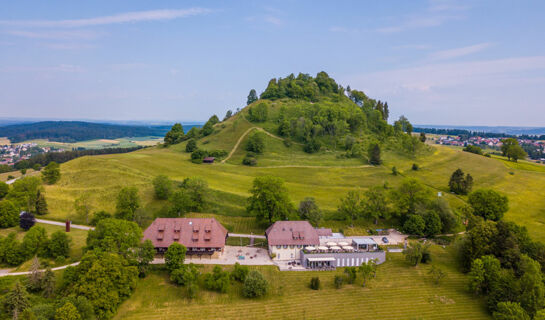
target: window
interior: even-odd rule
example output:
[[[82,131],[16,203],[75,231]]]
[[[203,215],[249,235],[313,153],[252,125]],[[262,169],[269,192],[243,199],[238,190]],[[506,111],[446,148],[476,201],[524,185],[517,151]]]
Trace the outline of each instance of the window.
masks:
[[[294,249],[295,246],[294,245],[290,245],[290,249]]]
[[[277,245],[276,248],[279,249],[281,248],[281,245]]]
[[[302,245],[297,245],[297,248],[301,249],[302,247]]]
[[[288,245],[283,245],[283,248],[286,249],[288,248]]]

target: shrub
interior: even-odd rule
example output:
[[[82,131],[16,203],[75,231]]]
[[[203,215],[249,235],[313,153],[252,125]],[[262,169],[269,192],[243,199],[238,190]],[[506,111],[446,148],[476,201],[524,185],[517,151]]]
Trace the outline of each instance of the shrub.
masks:
[[[321,286],[321,285],[319,277],[312,277],[311,280],[310,284],[310,288],[314,290],[319,290]]]
[[[395,176],[397,176],[399,173],[396,167],[394,165],[392,168],[392,174]]]
[[[246,266],[242,266],[237,262],[235,264],[233,272],[231,273],[231,277],[235,280],[240,282],[244,282],[249,272],[249,268]]]
[[[195,140],[194,139],[190,139],[187,143],[186,146],[185,151],[189,153],[191,153],[197,149],[197,144]]]
[[[208,152],[204,150],[198,149],[197,149],[193,151],[191,155],[191,161],[198,164],[202,163],[204,158],[208,156]]]
[[[248,111],[248,117],[250,121],[255,122],[264,122],[267,120],[268,114],[268,108],[267,106],[263,101],[255,106],[250,107]]]
[[[303,150],[307,153],[314,153],[318,152],[321,148],[321,143],[317,140],[313,138],[311,139],[309,139],[304,145]]]
[[[267,293],[268,289],[268,282],[259,271],[253,270],[245,276],[243,287],[243,296],[247,298],[254,298],[263,296]]]
[[[265,148],[264,134],[261,132],[254,132],[249,138],[246,144],[246,150],[249,151],[253,152],[257,154],[261,154],[264,152]]]
[[[286,138],[283,140],[283,144],[288,148],[292,146],[292,140],[288,138]]]
[[[340,275],[335,275],[334,280],[334,284],[336,289],[341,289],[343,285],[344,281],[344,277]]]
[[[205,288],[223,293],[227,292],[230,286],[230,277],[229,272],[223,271],[221,267],[216,265],[214,268],[212,273],[208,273],[204,275],[203,280],[204,278],[204,284]]]
[[[90,223],[92,226],[96,226],[100,221],[104,219],[108,219],[112,217],[112,215],[103,210],[94,213]]]
[[[255,157],[251,156],[248,154],[243,158],[242,163],[243,165],[252,166],[256,166],[257,164],[257,159]]]
[[[414,171],[418,171],[419,169],[419,165],[415,163],[413,163],[412,166],[412,170]]]
[[[357,277],[357,268],[353,267],[346,267],[344,271],[346,275],[346,277],[347,283],[352,284],[354,283]]]
[[[69,257],[70,245],[71,240],[65,232],[61,231],[57,231],[52,234],[47,248],[48,254],[51,258],[64,257]]]
[[[407,234],[422,236],[424,233],[426,226],[426,224],[423,218],[419,215],[410,215],[403,225],[403,228],[404,232],[409,233]]]

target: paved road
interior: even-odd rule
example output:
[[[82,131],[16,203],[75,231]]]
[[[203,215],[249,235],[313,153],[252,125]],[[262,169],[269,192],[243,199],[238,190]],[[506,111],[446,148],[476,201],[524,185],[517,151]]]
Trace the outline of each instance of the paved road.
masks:
[[[265,239],[267,238],[263,235],[245,234],[229,233],[229,237],[233,237],[250,238],[261,239]]]
[[[61,226],[65,227],[65,223],[56,221],[41,219],[36,219],[36,222],[46,224]],[[83,225],[71,224],[71,228],[75,229],[88,230],[94,230],[94,227],[87,226]]]
[[[31,274],[31,271],[19,272],[9,273],[5,273],[1,271],[10,270],[12,269],[3,269],[5,270],[0,270],[0,277],[11,276],[15,276],[26,275]],[[53,268],[51,270],[53,271],[65,269],[70,266],[75,266],[79,265],[80,262],[76,262],[71,264]],[[45,269],[41,269],[40,271],[46,271]]]

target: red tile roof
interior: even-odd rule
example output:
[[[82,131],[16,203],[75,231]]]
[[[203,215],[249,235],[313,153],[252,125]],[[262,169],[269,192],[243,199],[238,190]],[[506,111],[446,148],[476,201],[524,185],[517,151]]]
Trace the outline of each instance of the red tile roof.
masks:
[[[174,242],[178,242],[188,248],[223,248],[228,231],[214,218],[157,218],[144,232],[144,240],[151,240],[155,248],[166,248]]]
[[[318,236],[332,236],[332,230],[328,228],[317,228],[316,231],[317,229]]]
[[[266,234],[269,245],[320,245],[318,233],[308,221],[277,221],[266,230]]]

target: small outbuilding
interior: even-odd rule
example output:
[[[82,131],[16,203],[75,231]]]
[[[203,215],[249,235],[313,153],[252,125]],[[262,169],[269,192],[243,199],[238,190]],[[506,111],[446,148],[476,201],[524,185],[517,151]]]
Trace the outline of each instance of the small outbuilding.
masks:
[[[214,157],[206,157],[203,159],[203,163],[214,163],[215,159]]]

